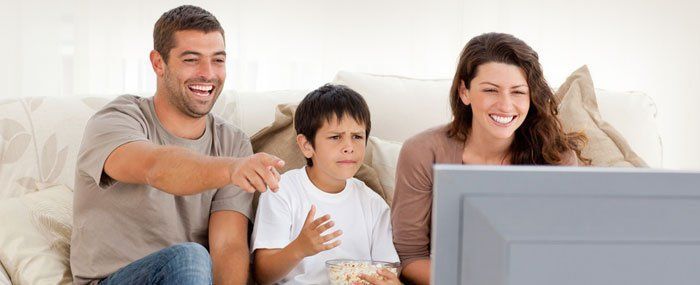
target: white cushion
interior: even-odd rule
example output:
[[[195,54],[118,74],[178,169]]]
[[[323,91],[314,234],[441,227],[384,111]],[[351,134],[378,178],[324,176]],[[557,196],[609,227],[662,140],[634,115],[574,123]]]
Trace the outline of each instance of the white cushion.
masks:
[[[335,76],[334,83],[347,85],[363,95],[370,107],[373,122],[372,135],[382,138],[400,142],[428,128],[449,122],[451,118],[451,112],[449,106],[449,92],[451,85],[451,79],[431,80],[416,79],[397,76],[379,75],[342,71]],[[662,153],[659,133],[655,121],[656,107],[653,102],[646,94],[639,92],[615,92],[596,89],[598,102],[603,119],[609,123],[625,137],[634,151],[646,161],[651,167],[661,167]]]
[[[449,90],[451,84],[449,80],[425,80],[394,76],[387,76],[341,71],[336,76],[333,82],[337,84],[342,84],[348,86],[362,95],[369,105],[372,123],[372,135],[385,139],[402,142],[408,138],[424,130],[437,125],[447,123],[451,117],[449,105]]]
[[[72,280],[69,262],[70,242],[72,226],[72,191],[67,187],[60,185],[19,197],[4,200],[0,200],[0,255],[0,259],[14,285],[29,284],[70,284]]]
[[[393,197],[395,186],[395,175],[398,158],[402,145],[401,143],[381,139],[370,135],[369,142],[372,146],[369,154],[372,157],[371,166],[377,173],[378,177],[387,197],[387,201],[390,205]]]
[[[241,128],[248,136],[252,136],[264,127],[269,125],[274,121],[276,106],[280,104],[293,103],[298,103],[308,94],[309,90],[282,90],[278,91],[256,92],[231,92],[228,100],[235,103],[237,108],[226,113],[232,114],[229,119],[235,125]]]

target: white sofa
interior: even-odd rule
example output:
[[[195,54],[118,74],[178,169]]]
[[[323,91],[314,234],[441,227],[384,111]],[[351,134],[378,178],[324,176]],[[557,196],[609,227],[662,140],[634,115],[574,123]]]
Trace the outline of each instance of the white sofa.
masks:
[[[67,255],[69,248],[74,168],[78,149],[86,121],[96,110],[109,101],[109,97],[61,98],[31,97],[0,99],[0,266],[0,285],[9,283],[8,277],[15,284],[62,284],[71,282]],[[422,80],[391,76],[382,76],[348,72],[339,72],[334,82],[348,85],[364,95],[371,109],[373,127],[371,135],[375,147],[371,150],[372,164],[386,189],[393,189],[394,169],[402,141],[413,134],[432,126],[449,121],[448,92],[451,80]],[[649,97],[639,92],[616,92],[597,90],[597,96],[602,117],[619,131],[628,141],[630,146],[652,167],[662,167],[661,141],[655,124],[656,107]],[[213,111],[241,128],[250,136],[273,121],[276,104],[300,101],[310,90],[289,90],[265,92],[246,92],[224,91]]]

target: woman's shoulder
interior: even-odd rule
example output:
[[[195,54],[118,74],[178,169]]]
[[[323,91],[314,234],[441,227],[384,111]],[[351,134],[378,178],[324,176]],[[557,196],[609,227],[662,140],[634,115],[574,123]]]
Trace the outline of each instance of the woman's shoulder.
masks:
[[[449,125],[440,125],[428,129],[421,132],[407,139],[404,143],[404,147],[413,148],[424,150],[429,149],[438,149],[447,144],[451,143],[454,139],[448,136]]]
[[[401,156],[410,156],[422,161],[429,160],[430,164],[437,162],[446,163],[455,163],[461,156],[461,152],[463,147],[463,143],[457,139],[448,135],[449,125],[440,125],[426,130],[411,137],[404,142],[401,152]]]

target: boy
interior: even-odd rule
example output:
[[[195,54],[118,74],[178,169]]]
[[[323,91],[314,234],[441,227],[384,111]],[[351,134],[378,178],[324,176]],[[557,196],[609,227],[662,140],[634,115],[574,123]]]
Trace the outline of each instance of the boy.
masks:
[[[392,240],[389,208],[385,201],[362,182],[353,177],[361,166],[370,129],[370,114],[366,103],[360,95],[347,87],[338,85],[325,85],[305,96],[297,108],[294,123],[297,134],[297,143],[307,160],[307,166],[284,173],[281,178],[278,193],[264,192],[260,197],[252,239],[252,249],[254,253],[254,271],[258,282],[262,284],[276,283],[287,284],[329,284],[324,262],[333,259],[351,259],[399,262]],[[387,270],[379,270],[379,276],[363,276],[369,283],[399,284],[397,276]]]

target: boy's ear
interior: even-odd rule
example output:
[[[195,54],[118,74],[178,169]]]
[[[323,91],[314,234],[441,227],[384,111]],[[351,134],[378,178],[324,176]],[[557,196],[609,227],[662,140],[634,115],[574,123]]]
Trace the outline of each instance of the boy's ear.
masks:
[[[311,144],[304,135],[300,134],[299,133],[296,137],[296,141],[298,146],[306,158],[310,158],[313,156],[314,152],[313,146]]]

